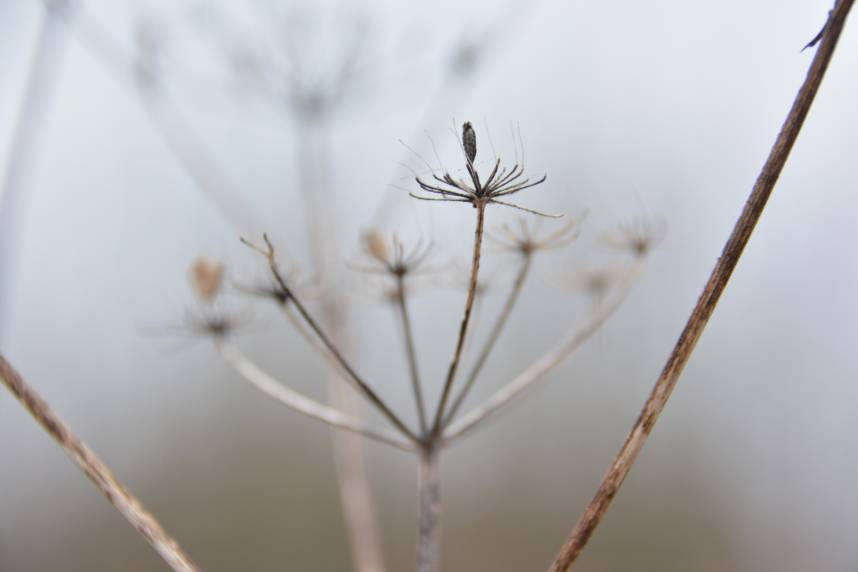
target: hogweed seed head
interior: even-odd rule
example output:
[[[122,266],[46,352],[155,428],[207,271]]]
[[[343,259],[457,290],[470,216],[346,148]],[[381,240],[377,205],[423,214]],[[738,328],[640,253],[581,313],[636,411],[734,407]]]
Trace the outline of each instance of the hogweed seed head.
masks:
[[[553,218],[557,218],[564,215],[551,215],[516,205],[500,199],[541,184],[547,179],[545,175],[535,181],[524,177],[524,162],[514,164],[512,168],[502,167],[500,158],[496,159],[494,166],[485,180],[481,179],[474,162],[476,155],[476,135],[471,123],[466,121],[463,125],[463,135],[462,146],[466,160],[465,169],[470,180],[455,178],[448,172],[444,171],[441,175],[432,174],[432,181],[424,181],[418,176],[415,180],[423,191],[437,197],[429,197],[408,193],[419,200],[469,203],[476,208],[484,208],[491,203],[510,207],[537,215]]]

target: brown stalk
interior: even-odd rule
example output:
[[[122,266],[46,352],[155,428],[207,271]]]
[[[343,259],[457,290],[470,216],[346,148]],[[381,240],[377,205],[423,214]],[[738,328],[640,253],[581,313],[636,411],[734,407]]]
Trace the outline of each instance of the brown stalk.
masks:
[[[399,315],[402,322],[407,356],[417,412],[419,425],[421,434],[426,432],[426,428],[425,407],[422,392],[416,351],[414,341],[413,330],[406,300],[406,292],[403,275],[396,276],[396,299]]]
[[[452,404],[443,422],[442,427],[448,426],[462,405],[500,336],[522,290],[530,269],[532,261],[532,254],[526,252],[512,287],[485,343],[475,363],[472,367],[460,392]]]
[[[278,285],[289,300],[291,300],[298,312],[330,352],[332,356],[367,399],[398,429],[407,437],[413,441],[419,441],[416,436],[365,381],[358,375],[310,313],[287,284],[281,274],[276,260],[274,247],[267,235],[263,235],[267,250],[260,249],[254,245],[242,239],[247,244],[265,255],[271,272]]]
[[[582,551],[606,512],[637,457],[672,392],[702,333],[762,213],[794,144],[821,83],[854,0],[837,0],[824,29],[822,41],[797,96],[744,207],[704,289],[637,420],[603,479],[594,497],[582,515],[550,567],[550,572],[563,572],[569,570]]]
[[[0,354],[0,378],[13,394],[29,412],[57,442],[71,459],[107,498],[110,502],[137,531],[156,551],[175,572],[194,572],[200,570],[183,551],[179,545],[163,528],[160,524],[114,475],[106,465],[73,433],[71,429],[25,381],[7,360]]]
[[[436,412],[432,430],[435,435],[440,434],[441,424],[457,370],[459,365],[471,315],[478,283],[478,277],[480,265],[482,240],[484,232],[485,211],[487,204],[486,200],[474,199],[474,206],[477,210],[477,214],[470,281],[462,320],[453,358],[451,362],[438,406]]]

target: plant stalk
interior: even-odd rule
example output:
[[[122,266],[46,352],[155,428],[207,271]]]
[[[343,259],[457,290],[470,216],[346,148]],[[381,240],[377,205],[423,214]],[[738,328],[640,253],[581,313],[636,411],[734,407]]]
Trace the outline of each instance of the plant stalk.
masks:
[[[705,328],[734,270],[771,194],[800,131],[824,76],[854,0],[837,0],[822,33],[822,40],[805,79],[745,205],[691,314],[636,422],[604,477],[594,497],[573,529],[550,568],[550,572],[564,572],[570,569],[588,542],[613,500],[651,432]]]
[[[436,446],[436,442],[431,442],[421,448],[419,456],[418,497],[418,546],[417,551],[418,561],[417,572],[438,572],[440,560],[440,519],[441,515],[439,457],[440,448]]]

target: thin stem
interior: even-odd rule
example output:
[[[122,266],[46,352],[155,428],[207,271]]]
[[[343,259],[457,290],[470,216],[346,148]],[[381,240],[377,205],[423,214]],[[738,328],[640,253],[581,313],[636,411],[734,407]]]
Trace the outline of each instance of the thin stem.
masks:
[[[451,362],[436,413],[433,425],[433,433],[439,434],[441,430],[441,424],[457,370],[460,362],[463,348],[473,308],[478,282],[478,277],[480,265],[482,240],[483,239],[486,202],[482,200],[478,200],[474,203],[477,210],[477,214],[470,281],[462,320],[453,358]]]
[[[421,434],[426,432],[425,406],[421,387],[419,370],[411,321],[406,300],[406,291],[404,281],[404,276],[398,275],[396,281],[396,298],[398,310],[402,323],[404,334],[405,344],[410,373]]]
[[[25,86],[20,105],[15,116],[8,153],[3,162],[3,176],[0,182],[0,316],[4,315],[8,284],[14,271],[14,258],[18,227],[23,217],[25,178],[36,156],[43,129],[43,120],[52,96],[65,49],[66,35],[62,29],[64,21],[68,19],[76,7],[68,0],[46,5],[40,25],[35,51],[30,62]],[[0,322],[0,335],[4,325]]]
[[[371,428],[361,420],[311,399],[295,391],[281,382],[277,381],[249,360],[237,347],[225,342],[217,342],[217,348],[221,356],[242,378],[270,397],[289,408],[314,419],[322,421],[332,426],[359,434],[405,451],[414,451],[414,446],[409,442],[404,440],[397,434],[391,434]]]
[[[451,421],[465,400],[501,334],[521,292],[529,272],[532,261],[532,253],[525,253],[516,278],[505,302],[493,326],[490,334],[467,378],[459,394],[452,404],[448,413],[443,422],[443,426],[447,426]]]
[[[496,392],[483,403],[464,415],[458,420],[450,424],[444,434],[445,446],[460,438],[503,408],[567,359],[607,321],[624,302],[642,268],[642,262],[637,262],[627,274],[618,286],[612,299],[600,306],[597,312],[584,324],[573,330],[559,343],[511,381]]]
[[[142,89],[135,85],[132,74],[133,64],[120,39],[105,25],[82,5],[78,5],[77,16],[69,25],[70,30],[106,73],[140,103],[147,117],[164,145],[190,177],[195,187],[230,227],[241,235],[247,235],[261,227],[260,218],[257,212],[245,199],[240,189],[221,168],[217,160],[208,150],[201,139],[183,119],[160,86]]]
[[[421,448],[419,464],[418,489],[418,545],[417,552],[418,564],[417,568],[418,572],[438,572],[440,561],[440,520],[441,512],[439,458],[439,450],[433,445]]]
[[[849,0],[838,0],[829,15],[821,43],[796,98],[745,205],[729,237],[704,289],[637,420],[603,479],[594,497],[573,529],[550,568],[550,572],[563,572],[569,570],[586,545],[611,503],[636,459],[673,390],[722,294],[761,215],[794,144],[824,76],[853,1]]]
[[[156,551],[175,572],[194,572],[200,570],[183,551],[177,542],[164,529],[160,524],[114,475],[106,465],[75,435],[71,429],[24,380],[8,361],[0,354],[0,378],[9,389],[34,418],[56,441],[71,459],[107,498],[110,502],[137,531]]]
[[[279,271],[273,246],[266,234],[264,238],[267,246],[267,251],[261,251],[267,258],[270,270],[278,285],[286,296],[294,305],[302,317],[330,352],[332,356],[370,402],[374,404],[385,417],[406,436],[413,441],[419,440],[414,434],[363,379],[359,376],[295,294],[289,287]],[[254,248],[253,244],[247,243]]]

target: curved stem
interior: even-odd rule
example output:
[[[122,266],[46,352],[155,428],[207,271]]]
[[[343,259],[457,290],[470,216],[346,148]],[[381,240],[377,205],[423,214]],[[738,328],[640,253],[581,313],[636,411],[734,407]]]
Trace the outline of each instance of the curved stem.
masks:
[[[217,348],[221,356],[242,378],[273,399],[295,411],[338,428],[353,432],[405,451],[413,451],[415,447],[409,442],[404,440],[397,434],[390,434],[371,428],[361,420],[350,416],[338,410],[320,403],[301,394],[273,378],[248,359],[237,347],[225,342],[218,342]]]
[[[596,493],[570,534],[550,568],[550,572],[564,572],[570,569],[586,545],[611,503],[641,450],[674,388],[722,294],[761,215],[796,140],[823,78],[852,4],[854,0],[838,0],[823,31],[822,41],[796,98],[745,205],[701,294],[686,324],[637,420],[603,479]]]
[[[482,349],[463,386],[461,391],[451,406],[449,411],[444,420],[442,426],[447,426],[452,420],[466,398],[501,334],[521,292],[529,272],[532,261],[532,255],[528,252],[524,257],[518,273],[506,300],[486,342]]]
[[[484,229],[486,202],[481,200],[475,203],[477,214],[470,281],[462,320],[453,358],[451,362],[433,423],[433,433],[439,434],[441,430],[441,424],[457,370],[460,362],[463,348],[472,312],[477,288],[481,254],[481,248]]]
[[[397,276],[396,285],[397,289],[396,294],[397,305],[403,328],[407,356],[417,412],[419,425],[421,433],[425,433],[426,429],[425,406],[421,387],[418,363],[413,334],[413,330],[406,301],[406,294],[403,276]]]

